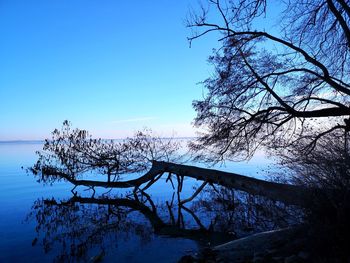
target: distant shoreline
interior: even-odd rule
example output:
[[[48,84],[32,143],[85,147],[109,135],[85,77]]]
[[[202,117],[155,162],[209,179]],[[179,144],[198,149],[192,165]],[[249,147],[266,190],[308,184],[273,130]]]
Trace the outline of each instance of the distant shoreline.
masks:
[[[38,144],[43,143],[46,141],[44,140],[2,140],[1,142],[0,140],[0,144],[20,144],[18,143],[27,144]]]
[[[21,144],[19,143],[26,144],[41,144],[45,142],[45,140],[0,140],[0,144]],[[173,138],[169,137],[165,137],[161,139],[170,139],[183,140],[194,139],[197,137],[175,137]],[[101,139],[107,141],[113,140],[114,141],[121,141],[126,139],[128,138],[120,138],[118,139]]]

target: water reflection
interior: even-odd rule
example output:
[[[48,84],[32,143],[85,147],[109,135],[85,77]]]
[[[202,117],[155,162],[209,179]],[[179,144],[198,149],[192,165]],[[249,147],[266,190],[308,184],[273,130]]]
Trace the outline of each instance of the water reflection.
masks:
[[[162,234],[161,228],[154,229],[149,220],[139,211],[133,208],[115,204],[110,205],[106,204],[75,202],[67,202],[72,198],[77,198],[69,192],[73,186],[65,182],[57,182],[52,186],[43,186],[37,183],[36,178],[31,174],[27,175],[21,167],[29,167],[37,158],[33,152],[42,148],[42,144],[14,143],[10,144],[0,144],[0,194],[1,198],[0,214],[4,215],[0,220],[1,229],[0,234],[0,262],[27,262],[29,257],[31,262],[50,262],[54,260],[66,259],[66,261],[92,261],[100,259],[106,262],[175,262],[184,255],[199,253],[201,248],[225,242],[229,239],[252,233],[257,229],[266,227],[262,219],[256,220],[261,222],[254,225],[254,214],[259,215],[258,209],[250,208],[245,202],[253,198],[247,195],[240,199],[239,193],[207,184],[200,194],[191,201],[181,206],[179,214],[178,203],[177,182],[174,176],[174,191],[170,181],[166,182],[166,177],[160,179],[147,190],[156,208],[156,213],[165,225],[176,226],[172,235]],[[185,178],[180,198],[183,200],[192,195],[196,180]],[[116,189],[114,192],[97,199],[128,199],[135,200],[135,195],[120,194],[122,189]],[[152,211],[152,207],[147,198],[139,193],[138,200]],[[82,197],[91,198],[85,188],[78,189]],[[23,220],[32,205],[31,214],[28,218],[28,224],[23,224]],[[252,165],[249,173],[255,174],[255,170],[259,170],[257,166]],[[176,236],[179,228],[187,230],[182,232],[182,236]],[[234,169],[230,166],[227,170],[239,169],[241,164],[235,164]],[[85,250],[80,252],[79,244],[85,244]],[[190,229],[202,234],[199,239]],[[198,222],[202,224],[207,231],[197,231],[202,228]],[[98,196],[102,194],[105,189],[99,189]],[[193,217],[189,211],[193,212],[199,221]],[[183,235],[186,231],[192,234]],[[53,202],[52,196],[56,197]],[[119,213],[119,218],[115,215]]]
[[[173,251],[169,251],[167,246],[158,246],[150,253],[157,254],[162,254],[166,257],[179,259],[186,254],[195,254],[199,248],[211,247],[257,231],[273,229],[291,224],[290,218],[296,218],[290,214],[286,217],[287,210],[279,204],[261,199],[253,199],[249,196],[224,188],[215,188],[207,187],[197,199],[184,205],[176,197],[179,192],[174,192],[172,198],[156,203],[146,192],[131,193],[124,196],[113,196],[109,194],[97,198],[74,195],[70,198],[65,200],[49,199],[40,199],[35,202],[28,219],[35,219],[37,236],[32,241],[32,246],[42,246],[46,253],[51,253],[54,257],[54,261],[98,261],[119,258],[135,244],[133,254],[148,244],[154,242],[158,238],[173,239],[178,241],[191,240],[199,247],[194,249],[193,244],[186,247],[172,247]],[[179,250],[174,252],[174,248]]]

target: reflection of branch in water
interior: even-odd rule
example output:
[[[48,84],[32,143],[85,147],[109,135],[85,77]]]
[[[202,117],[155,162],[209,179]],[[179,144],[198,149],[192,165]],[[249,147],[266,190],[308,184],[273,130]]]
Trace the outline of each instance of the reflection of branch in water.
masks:
[[[182,205],[193,200],[203,189],[207,184],[206,180],[205,182],[200,185],[196,190],[192,196],[188,198],[181,201],[180,202],[181,206]]]
[[[215,231],[224,232],[235,232],[239,237],[258,232],[282,228],[301,223],[304,215],[303,210],[293,206],[287,206],[280,202],[275,202],[266,198],[254,196],[243,192],[237,191],[223,187],[215,187],[215,190],[205,189],[201,193],[199,198],[192,202],[192,211],[200,211],[201,218],[214,218],[211,224]]]
[[[182,205],[181,204],[181,208],[190,214],[200,228],[201,229],[206,229],[203,225],[200,220],[193,211],[192,211],[186,207]]]
[[[167,217],[165,214],[166,209],[159,207],[160,213],[149,195],[140,194],[139,196],[135,195],[133,199],[129,198],[105,198],[81,197],[76,195],[65,201],[57,201],[53,199],[37,201],[33,207],[32,216],[36,218],[38,236],[42,231],[45,235],[42,241],[45,251],[48,252],[52,249],[61,249],[58,253],[57,260],[64,260],[77,258],[88,259],[92,251],[101,251],[108,254],[107,247],[118,241],[119,236],[141,235],[142,240],[147,240],[153,233],[157,235],[171,237],[179,237],[197,241],[202,244],[210,242],[216,244],[231,240],[235,237],[230,234],[217,232],[204,226],[194,212],[184,206],[178,205],[175,208],[173,202],[167,202],[167,208],[169,212],[170,222],[165,222],[163,218]],[[195,222],[197,226],[193,227],[187,226],[181,211],[186,211],[192,218],[191,222]],[[177,209],[181,215],[176,221],[173,214],[173,209]]]

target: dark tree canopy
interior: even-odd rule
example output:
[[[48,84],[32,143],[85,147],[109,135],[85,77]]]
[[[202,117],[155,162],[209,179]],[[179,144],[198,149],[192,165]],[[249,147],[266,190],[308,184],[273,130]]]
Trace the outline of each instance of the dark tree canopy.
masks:
[[[250,157],[259,146],[266,146],[270,148],[283,147],[302,141],[308,150],[313,149],[320,137],[335,131],[349,132],[350,128],[350,109],[349,105],[350,93],[349,65],[350,37],[350,0],[299,0],[293,1],[239,0],[226,1],[208,0],[208,8],[203,6],[200,12],[191,14],[187,24],[192,30],[191,41],[213,32],[219,33],[220,47],[209,59],[215,68],[214,74],[204,82],[206,93],[204,99],[193,102],[197,115],[194,123],[205,130],[196,143],[191,146],[203,157],[202,151],[211,151],[210,158],[216,160],[241,156]],[[269,18],[273,12],[280,12],[278,31],[274,27],[272,33],[261,28],[262,21]]]

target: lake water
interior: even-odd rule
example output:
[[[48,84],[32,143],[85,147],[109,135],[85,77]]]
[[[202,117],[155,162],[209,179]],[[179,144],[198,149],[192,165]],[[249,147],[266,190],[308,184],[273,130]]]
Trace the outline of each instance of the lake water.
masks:
[[[87,198],[83,200],[72,200],[71,185],[64,182],[59,182],[49,186],[38,183],[32,174],[27,174],[25,168],[33,165],[36,160],[35,151],[40,150],[43,144],[39,142],[19,142],[5,143],[1,142],[0,147],[0,262],[18,262],[87,261],[96,262],[100,260],[107,262],[176,262],[184,255],[197,253],[206,245],[211,242],[221,243],[227,236],[216,237],[205,235],[199,230],[199,225],[194,216],[188,211],[182,211],[184,215],[180,215],[179,211],[171,202],[176,203],[173,199],[174,190],[162,179],[148,190],[151,201],[138,200],[126,201],[125,192],[114,200],[109,198],[103,201],[91,199],[91,191],[80,190]],[[269,165],[269,161],[261,156],[257,156],[248,163],[230,163],[218,169],[260,177],[264,174],[260,172]],[[181,194],[186,198],[193,192],[193,186],[199,184],[193,180],[185,180],[184,188]],[[201,218],[204,227],[208,227],[211,221],[210,216]],[[156,205],[157,211],[150,206],[150,201]],[[67,203],[58,205],[62,201]]]

